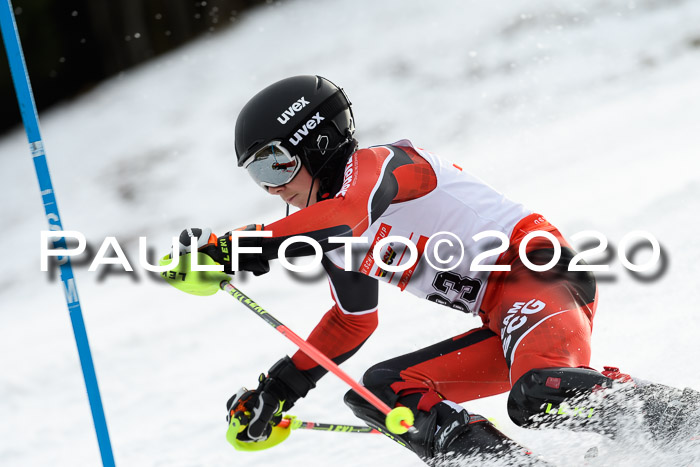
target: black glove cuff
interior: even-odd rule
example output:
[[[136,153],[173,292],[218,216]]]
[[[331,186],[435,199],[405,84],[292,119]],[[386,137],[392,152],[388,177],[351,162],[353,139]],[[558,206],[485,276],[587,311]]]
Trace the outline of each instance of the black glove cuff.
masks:
[[[261,253],[240,253],[238,257],[238,270],[251,272],[256,276],[264,274],[270,271],[269,262]],[[259,237],[238,237],[238,247],[261,247],[263,238]],[[221,244],[222,240],[228,243],[230,236],[230,232],[220,238],[219,243]],[[230,273],[231,266],[230,261],[226,261],[229,264],[225,264],[225,272]]]
[[[269,370],[267,379],[263,383],[265,391],[269,391],[280,399],[285,401],[284,410],[288,410],[297,400],[306,396],[310,390],[316,387],[315,382],[296,367],[293,363],[290,357],[286,356],[274,364]]]
[[[242,271],[247,271],[252,272],[255,276],[259,276],[266,273],[270,271],[269,261],[263,258],[262,254],[248,254],[244,253],[239,255],[239,269]]]

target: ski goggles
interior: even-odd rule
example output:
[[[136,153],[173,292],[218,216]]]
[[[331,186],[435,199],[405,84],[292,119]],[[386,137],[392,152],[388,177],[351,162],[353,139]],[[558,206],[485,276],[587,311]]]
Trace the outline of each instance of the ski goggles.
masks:
[[[271,187],[278,187],[289,183],[297,174],[301,166],[301,161],[298,156],[294,156],[281,145],[280,141],[272,141],[257,151],[245,162],[244,167],[256,183],[264,189]]]

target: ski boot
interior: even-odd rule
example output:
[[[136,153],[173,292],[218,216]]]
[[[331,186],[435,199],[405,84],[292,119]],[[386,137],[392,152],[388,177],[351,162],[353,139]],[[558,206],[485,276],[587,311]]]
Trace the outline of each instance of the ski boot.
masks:
[[[557,368],[535,369],[522,376],[513,386],[509,395],[508,406],[509,415],[516,425],[531,428],[558,428],[599,433],[616,440],[636,438],[641,434],[660,447],[671,445],[680,447],[700,437],[700,392],[687,388],[682,390],[659,384],[637,380],[613,367],[606,367],[602,373],[586,368]]]
[[[389,432],[384,423],[384,416],[376,409],[353,391],[349,391],[345,396],[344,401],[359,418],[399,444],[413,451],[427,464],[433,467],[455,465],[459,465],[467,459],[471,462],[480,461],[479,466],[490,460],[497,460],[511,465],[526,466],[545,466],[549,464],[533,456],[528,450],[506,436],[482,416],[470,413],[461,407],[453,408],[441,401],[442,407],[435,406],[428,411],[414,410],[415,416],[414,426],[418,432],[399,435]],[[438,426],[438,409],[442,409],[442,424]]]

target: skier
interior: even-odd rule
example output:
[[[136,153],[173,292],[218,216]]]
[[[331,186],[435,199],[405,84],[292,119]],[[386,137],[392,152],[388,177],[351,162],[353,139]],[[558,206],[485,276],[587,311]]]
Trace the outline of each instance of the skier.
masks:
[[[283,241],[300,234],[316,240],[323,250],[322,264],[328,276],[333,304],[307,339],[338,364],[353,356],[377,327],[378,282],[385,282],[442,305],[481,317],[483,327],[458,331],[453,338],[373,365],[364,375],[361,383],[392,407],[402,405],[413,410],[417,432],[393,437],[430,464],[449,455],[494,454],[513,458],[520,464],[528,463],[528,453],[481,416],[467,411],[460,403],[509,391],[508,412],[515,424],[525,427],[560,426],[616,434],[629,411],[621,411],[619,401],[640,396],[648,424],[665,428],[649,431],[656,437],[670,438],[679,415],[698,402],[697,392],[666,389],[650,402],[646,395],[658,392],[659,385],[642,386],[612,367],[599,372],[589,367],[591,330],[597,304],[597,288],[593,273],[567,270],[575,252],[556,227],[539,214],[511,200],[456,165],[404,141],[358,150],[352,106],[343,90],[320,76],[296,76],[274,83],[253,97],[241,111],[235,127],[235,147],[238,163],[266,191],[300,210],[269,225],[250,225],[239,230],[269,231],[271,237],[240,237],[239,246],[261,248],[263,253],[240,253],[237,270],[265,274]],[[282,415],[311,391],[326,371],[302,352],[279,360],[260,378],[257,390],[242,389],[227,402],[228,417],[236,417],[244,428],[237,436],[239,442],[265,444]],[[201,251],[231,274],[230,233],[218,237],[209,230],[187,229],[181,236],[181,252],[189,252],[191,236]],[[365,423],[387,433],[382,414],[351,390],[344,401]],[[315,254],[312,245],[299,241],[285,250],[288,258]],[[444,260],[464,252],[461,260],[447,268]],[[373,256],[373,247],[387,237],[378,254]],[[367,239],[366,243],[348,243],[359,236]],[[400,271],[386,267],[407,265],[416,262]],[[485,231],[487,237],[472,238]]]

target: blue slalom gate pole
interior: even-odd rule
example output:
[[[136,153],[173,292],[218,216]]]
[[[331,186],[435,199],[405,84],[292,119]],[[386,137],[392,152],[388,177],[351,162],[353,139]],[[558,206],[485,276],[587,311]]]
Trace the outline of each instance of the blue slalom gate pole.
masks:
[[[63,230],[39,129],[38,117],[14,16],[10,0],[0,0],[0,25],[22,118],[26,131],[49,227],[51,231]],[[60,257],[60,273],[86,387],[103,465],[106,467],[115,465],[111,444],[92,358],[72,268],[69,257]],[[66,249],[66,239],[62,237],[54,241],[54,249]]]

